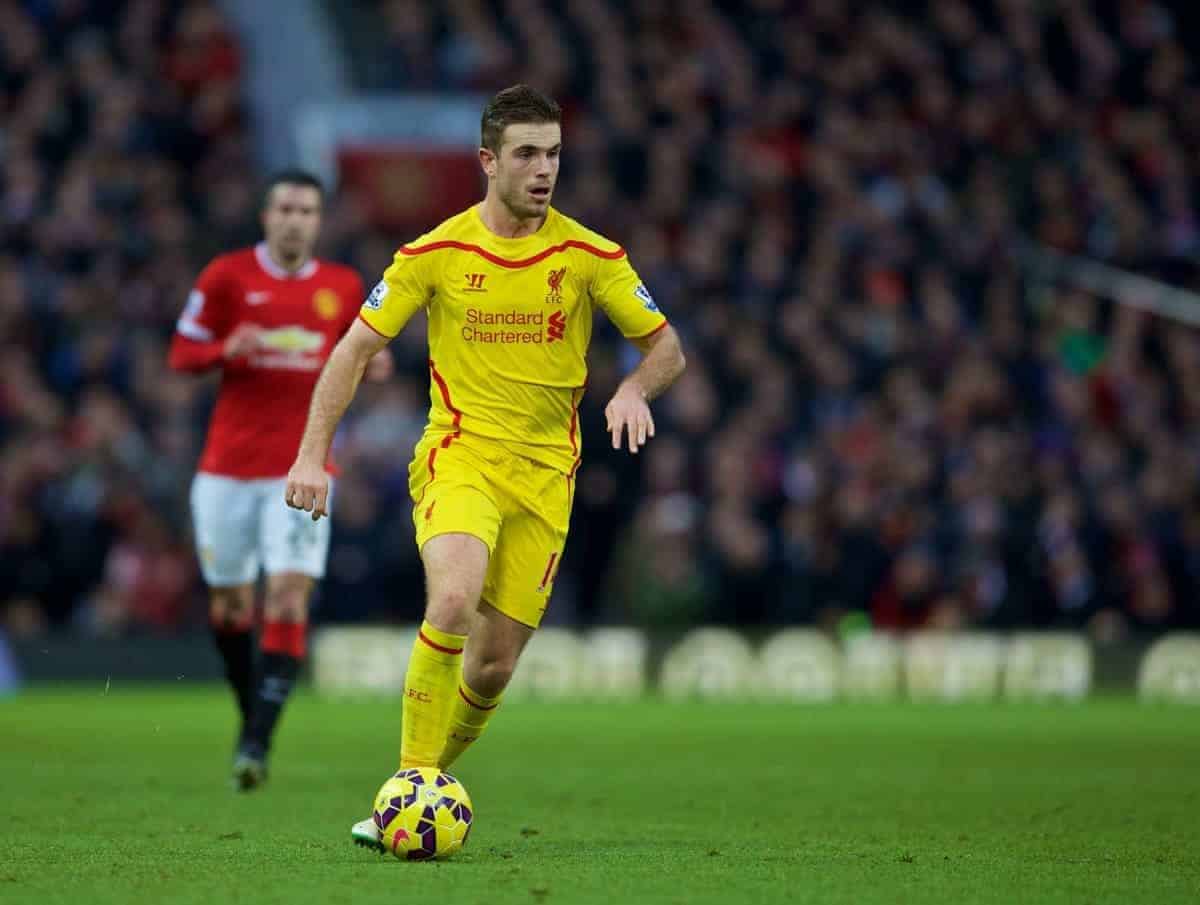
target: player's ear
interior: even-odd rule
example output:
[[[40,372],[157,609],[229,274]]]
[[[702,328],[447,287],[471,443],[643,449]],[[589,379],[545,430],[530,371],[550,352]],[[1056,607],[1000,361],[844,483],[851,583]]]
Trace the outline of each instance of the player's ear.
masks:
[[[496,174],[496,154],[486,147],[479,147],[479,160],[484,173],[490,178],[494,178]]]
[[[272,205],[277,186],[270,186],[260,200],[258,214],[259,223],[265,236],[267,227],[269,211]]]

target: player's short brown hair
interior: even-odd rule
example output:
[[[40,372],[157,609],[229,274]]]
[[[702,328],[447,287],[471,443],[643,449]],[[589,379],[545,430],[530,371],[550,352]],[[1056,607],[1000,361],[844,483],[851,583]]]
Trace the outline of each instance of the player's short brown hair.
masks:
[[[517,84],[495,94],[484,108],[481,119],[481,143],[494,153],[499,153],[503,134],[506,127],[513,124],[561,123],[561,108],[553,99],[524,84]]]

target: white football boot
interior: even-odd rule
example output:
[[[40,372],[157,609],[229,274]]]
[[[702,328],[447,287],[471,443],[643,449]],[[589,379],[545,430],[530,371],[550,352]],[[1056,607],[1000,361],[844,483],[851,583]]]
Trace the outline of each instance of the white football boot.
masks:
[[[385,849],[381,839],[381,834],[372,817],[353,824],[351,831],[352,840],[356,845],[372,849],[377,852],[383,853]]]
[[[231,782],[233,789],[239,792],[249,792],[262,785],[267,780],[267,770],[265,758],[256,752],[243,748],[238,753],[233,764]]]

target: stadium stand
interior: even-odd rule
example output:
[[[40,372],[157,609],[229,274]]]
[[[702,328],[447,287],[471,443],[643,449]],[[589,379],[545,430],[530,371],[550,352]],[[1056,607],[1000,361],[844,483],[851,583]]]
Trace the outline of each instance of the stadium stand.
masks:
[[[391,0],[331,6],[362,90],[482,91],[523,79],[558,96],[567,111],[565,164],[556,206],[620,241],[689,346],[689,372],[657,409],[659,435],[643,457],[617,456],[604,443],[602,404],[631,361],[612,330],[599,333],[581,418],[587,443],[571,540],[549,622],[828,624],[860,611],[882,626],[1084,626],[1096,637],[1200,625],[1200,339],[1194,330],[1059,284],[1029,279],[1017,252],[1029,240],[1197,289],[1200,86],[1181,15],[1156,2],[1030,4],[933,0],[918,18],[901,5],[759,0],[689,3],[686,19],[668,2]],[[167,372],[164,348],[197,267],[216,251],[254,240],[255,166],[240,105],[238,43],[211,2],[20,3],[0,1],[3,207],[0,211],[0,614],[17,636],[68,625],[99,633],[179,630],[204,618],[184,508],[211,388]],[[322,619],[414,620],[422,597],[405,492],[406,461],[424,420],[423,355],[418,335],[397,342],[398,379],[363,392],[338,441],[342,479]],[[344,195],[330,208],[325,249],[374,278],[403,237],[373,229]]]

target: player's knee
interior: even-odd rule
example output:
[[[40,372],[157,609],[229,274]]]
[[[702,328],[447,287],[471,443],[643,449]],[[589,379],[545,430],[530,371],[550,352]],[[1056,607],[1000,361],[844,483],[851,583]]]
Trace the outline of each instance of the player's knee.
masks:
[[[264,613],[267,619],[278,622],[301,623],[306,622],[309,591],[308,582],[287,582],[268,588],[264,603]]]
[[[461,589],[449,588],[430,592],[427,603],[426,618],[433,626],[441,630],[457,634],[465,633],[469,625],[469,615],[475,607],[478,601],[471,598],[470,594]]]
[[[210,595],[209,606],[209,614],[210,622],[216,626],[221,626],[231,621],[235,615],[233,609],[229,604],[228,598],[224,595],[219,595],[214,593]]]
[[[253,600],[252,590],[240,587],[210,588],[209,609],[210,621],[215,625],[227,625],[246,621],[251,617]]]

